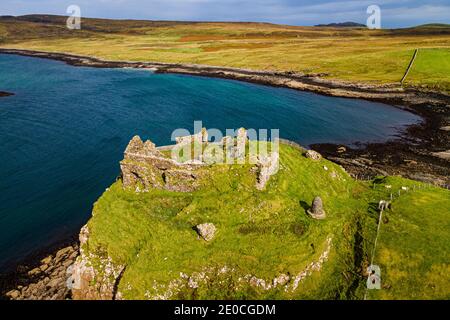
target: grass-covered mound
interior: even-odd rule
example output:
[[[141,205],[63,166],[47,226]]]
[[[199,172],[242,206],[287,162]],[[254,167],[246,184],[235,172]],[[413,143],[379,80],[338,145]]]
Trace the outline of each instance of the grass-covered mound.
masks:
[[[88,250],[101,255],[107,253],[115,264],[127,265],[118,288],[125,298],[140,298],[166,296],[170,282],[180,278],[180,272],[189,276],[197,272],[206,272],[212,280],[196,289],[187,287],[175,292],[170,298],[298,298],[333,297],[344,294],[351,283],[342,278],[342,272],[349,272],[353,267],[352,261],[344,261],[352,251],[352,220],[357,213],[366,211],[366,204],[357,198],[367,189],[353,180],[338,166],[325,160],[315,161],[303,157],[298,149],[288,146],[280,145],[281,169],[271,179],[263,192],[255,189],[255,176],[251,165],[214,165],[208,168],[211,177],[198,191],[191,193],[179,193],[154,189],[147,193],[139,193],[123,190],[121,181],[116,182],[99,200],[95,205],[92,218],[89,223],[90,237]],[[318,261],[328,245],[327,238],[331,239],[331,250],[322,268],[300,282],[296,290],[273,289],[268,291],[248,284],[237,290],[238,277],[252,276],[270,283],[281,274],[289,275],[292,280],[309,266],[311,262]],[[322,196],[327,216],[326,220],[314,220],[305,213],[316,195]],[[215,238],[210,243],[199,238],[193,227],[202,223],[213,223],[217,229]],[[222,273],[210,270],[229,270]]]
[[[212,165],[208,167],[209,177],[197,192],[181,193],[156,189],[143,193],[123,189],[120,179],[108,189],[94,206],[93,216],[88,225],[90,236],[84,250],[96,256],[110,257],[114,264],[126,266],[116,289],[124,299],[272,299],[363,299],[365,292],[365,269],[370,262],[378,221],[377,203],[381,199],[389,199],[389,193],[395,192],[403,186],[409,186],[410,190],[393,201],[392,210],[387,212],[388,222],[382,221],[374,263],[381,265],[383,289],[375,293],[369,292],[368,298],[402,298],[413,297],[411,290],[419,291],[428,286],[430,290],[422,292],[424,298],[449,297],[448,277],[441,277],[449,267],[445,245],[448,241],[450,197],[447,190],[435,188],[423,188],[422,184],[399,178],[378,179],[373,182],[354,181],[341,167],[324,159],[317,161],[304,157],[298,148],[280,144],[280,171],[271,177],[263,192],[255,189],[255,175],[251,165]],[[326,220],[316,220],[306,214],[315,195],[323,198]],[[213,223],[217,229],[214,240],[204,241],[192,227],[203,223]],[[404,268],[410,270],[404,282]]]

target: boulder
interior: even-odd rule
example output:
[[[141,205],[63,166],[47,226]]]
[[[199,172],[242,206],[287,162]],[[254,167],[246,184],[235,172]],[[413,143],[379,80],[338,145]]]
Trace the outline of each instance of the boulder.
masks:
[[[73,249],[70,245],[69,247],[64,248],[60,250],[56,253],[55,259],[58,260],[59,260],[66,257],[69,253],[73,251]]]
[[[52,279],[46,284],[47,288],[56,288],[58,287],[60,283],[64,283],[65,285],[65,279],[57,278],[53,279]]]
[[[306,158],[313,159],[311,160],[317,161],[322,159],[322,158],[321,154],[313,150],[308,150],[305,154]]]
[[[17,290],[12,290],[6,293],[6,294],[10,299],[15,300],[20,296],[20,292]]]
[[[322,199],[318,196],[316,196],[313,201],[311,209],[307,210],[308,214],[315,219],[324,219],[326,216],[326,214],[323,208],[323,204]]]
[[[337,153],[344,153],[348,150],[343,146],[341,146],[337,148]]]
[[[195,229],[200,236],[206,241],[210,241],[214,238],[216,230],[216,227],[211,223],[205,223],[196,226]]]
[[[45,258],[41,260],[42,265],[43,264],[47,264],[47,265],[51,263],[52,259],[52,256],[50,255]]]
[[[34,276],[38,275],[41,271],[39,267],[37,267],[28,272],[28,275],[33,276]]]
[[[431,154],[432,156],[440,158],[444,160],[450,161],[450,150],[445,150],[447,151],[437,152],[432,152]]]

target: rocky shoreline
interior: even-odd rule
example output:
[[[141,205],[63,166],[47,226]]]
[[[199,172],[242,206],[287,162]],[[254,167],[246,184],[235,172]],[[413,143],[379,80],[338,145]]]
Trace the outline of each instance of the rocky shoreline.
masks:
[[[63,241],[58,245],[47,248],[34,255],[27,258],[17,265],[14,271],[0,275],[0,300],[58,300],[71,299],[71,292],[67,285],[70,268],[74,263],[79,254],[79,243],[76,239],[79,235],[74,235],[71,240]]]

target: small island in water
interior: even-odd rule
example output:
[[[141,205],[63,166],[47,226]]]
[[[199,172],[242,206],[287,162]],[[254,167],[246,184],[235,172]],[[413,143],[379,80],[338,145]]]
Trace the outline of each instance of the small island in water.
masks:
[[[0,92],[0,97],[2,97],[11,96],[15,94],[7,92],[1,91]]]

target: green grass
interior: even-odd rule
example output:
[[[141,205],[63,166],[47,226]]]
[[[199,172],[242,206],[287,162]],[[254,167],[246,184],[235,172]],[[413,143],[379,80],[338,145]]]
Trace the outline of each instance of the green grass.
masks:
[[[450,196],[447,190],[434,187],[426,187],[422,185],[422,190],[417,187],[422,184],[398,178],[389,178],[385,182],[397,189],[401,186],[409,186],[409,191],[404,193],[393,202],[393,208],[385,213],[386,218],[380,228],[379,241],[373,262],[381,267],[384,290],[369,292],[369,299],[450,299],[450,279],[448,275],[450,271],[448,245],[450,241],[450,222],[449,218],[450,210]],[[416,190],[412,189],[415,184]]]
[[[351,282],[341,279],[341,273],[354,267],[341,257],[352,251],[350,239],[345,240],[342,231],[345,225],[351,225],[352,214],[366,211],[365,203],[357,201],[357,193],[367,188],[352,180],[340,167],[325,160],[313,165],[312,160],[301,157],[298,150],[287,146],[281,146],[282,168],[278,174],[272,178],[266,191],[257,191],[255,187],[255,176],[250,165],[215,165],[207,169],[213,176],[198,192],[187,194],[153,190],[148,193],[139,194],[123,190],[119,180],[96,203],[89,225],[91,236],[89,243],[89,251],[110,256],[116,264],[126,264],[127,268],[118,287],[126,298],[144,299],[147,291],[154,295],[162,292],[152,289],[155,281],[160,285],[166,285],[172,280],[177,279],[182,272],[190,275],[208,268],[221,268],[225,266],[234,269],[233,277],[251,274],[268,281],[283,273],[298,274],[312,261],[317,260],[324,248],[327,237],[333,236],[333,250],[324,270],[301,284],[299,292],[258,292],[248,286],[237,291],[218,287],[182,291],[177,297],[206,299],[212,294],[217,298],[300,298],[334,298],[341,290],[344,294]],[[323,198],[328,217],[325,221],[316,221],[306,215],[305,210],[318,193]],[[209,243],[199,239],[192,226],[211,221],[218,229],[215,239]],[[336,171],[340,178],[335,180],[329,175],[332,170]],[[323,170],[325,164],[330,171]],[[351,231],[347,236],[352,239]],[[235,282],[225,283],[230,286]]]
[[[383,290],[369,292],[369,299],[449,298],[448,265],[449,257],[447,250],[449,225],[450,199],[448,190],[433,188],[411,190],[420,183],[396,177],[380,178],[370,183],[356,182],[338,166],[326,160],[315,162],[302,156],[298,149],[282,144],[280,149],[281,169],[270,181],[264,192],[255,189],[255,175],[250,165],[212,165],[204,170],[208,172],[208,178],[197,192],[181,193],[157,190],[142,194],[124,190],[119,180],[95,203],[92,219],[88,223],[91,235],[86,250],[98,256],[111,257],[114,263],[127,266],[118,287],[125,299],[145,299],[166,293],[169,282],[180,279],[180,273],[190,275],[209,270],[209,283],[194,289],[184,286],[170,298],[195,299],[362,299],[365,292],[365,269],[370,262],[378,218],[377,204],[380,199],[389,199],[390,192],[396,192],[403,186],[410,186],[410,191],[394,201],[392,211],[385,212],[390,222],[382,224],[374,261],[382,270]],[[237,286],[238,278],[250,274],[269,282],[281,273],[295,275],[301,272],[325,250],[327,237],[332,237],[332,249],[320,272],[314,272],[302,282],[294,292],[275,289],[264,291],[248,285]],[[312,220],[305,212],[315,195],[321,195],[328,217],[322,221]],[[211,243],[200,240],[193,228],[196,224],[213,222],[218,230]],[[225,266],[232,270],[223,275],[216,272]],[[338,173],[338,178],[331,178],[331,171]]]
[[[450,80],[449,76],[450,72],[450,49],[443,49],[420,49],[412,68],[406,80],[407,84],[419,85],[434,89],[443,87],[450,88]]]
[[[450,67],[448,61],[448,51],[450,47],[450,27],[446,25],[428,25],[414,28],[387,30],[367,30],[363,28],[329,28],[299,27],[259,23],[205,23],[173,22],[128,21],[93,19],[82,19],[82,30],[72,31],[65,29],[65,17],[49,17],[33,16],[10,20],[0,20],[0,47],[72,53],[97,57],[112,60],[151,61],[178,63],[191,63],[244,68],[258,70],[293,71],[307,73],[326,73],[328,78],[375,83],[399,83],[408,65],[414,49],[421,48],[419,56],[408,79],[407,84],[447,91],[450,89]]]

